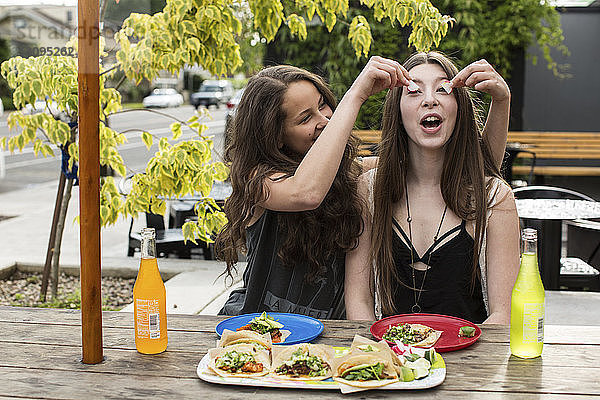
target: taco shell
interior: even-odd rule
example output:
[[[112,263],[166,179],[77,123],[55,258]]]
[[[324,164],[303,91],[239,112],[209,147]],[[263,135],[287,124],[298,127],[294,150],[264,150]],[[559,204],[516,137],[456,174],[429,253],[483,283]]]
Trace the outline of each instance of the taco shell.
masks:
[[[334,371],[333,379],[338,382],[351,386],[362,388],[375,388],[384,386],[399,381],[398,375],[391,359],[391,355],[389,353],[381,355],[374,353],[365,353],[361,354],[351,353],[336,360]],[[356,380],[348,380],[342,377],[347,370],[351,368],[366,365],[374,364],[376,363],[383,363],[384,367],[383,372],[388,378],[377,380],[360,381]]]
[[[233,344],[244,343],[257,343],[263,346],[270,351],[273,348],[270,333],[262,334],[262,335],[256,332],[247,330],[237,331],[233,331],[225,329],[222,334],[220,339],[217,342],[217,347],[224,347],[229,346]]]
[[[403,361],[389,346],[385,340],[377,342],[359,335],[355,335],[351,346],[350,353],[353,354],[370,354],[381,355],[388,354],[396,371],[400,376],[402,369]]]
[[[331,346],[305,343],[288,346],[277,346],[273,348],[273,361],[271,375],[279,379],[292,380],[298,380],[302,381],[309,380],[323,380],[331,377],[333,373],[334,351]],[[309,355],[319,357],[326,366],[326,374],[319,376],[311,376],[307,375],[293,376],[278,373],[274,372],[287,361],[291,359],[293,353],[300,349],[301,349]]]
[[[217,375],[224,377],[257,377],[265,375],[269,372],[271,365],[269,352],[265,350],[255,351],[255,347],[251,344],[247,343],[238,343],[226,347],[210,349],[209,352],[209,361],[208,368]],[[255,362],[263,364],[263,370],[259,372],[244,372],[240,371],[236,372],[232,372],[221,369],[216,366],[216,360],[231,351],[235,351],[243,353],[249,353],[254,356]]]
[[[424,325],[420,324],[410,324],[413,330],[422,331],[426,331],[431,330],[428,336],[423,340],[419,342],[410,345],[416,347],[425,347],[425,348],[433,346],[438,340],[442,336],[443,331],[438,331],[434,329]]]

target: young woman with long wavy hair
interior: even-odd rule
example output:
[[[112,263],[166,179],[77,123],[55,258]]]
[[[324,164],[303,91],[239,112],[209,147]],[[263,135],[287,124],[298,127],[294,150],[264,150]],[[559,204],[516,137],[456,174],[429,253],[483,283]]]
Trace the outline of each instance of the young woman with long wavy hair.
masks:
[[[355,247],[362,228],[357,182],[361,170],[355,160],[357,140],[351,136],[352,128],[361,105],[369,96],[382,90],[408,84],[408,75],[398,62],[373,56],[336,108],[336,99],[321,78],[304,70],[290,66],[279,66],[266,68],[250,79],[238,106],[225,159],[229,164],[233,192],[224,205],[228,222],[216,239],[217,256],[226,262],[226,273],[231,276],[238,260],[238,251],[247,252],[248,263],[243,275],[243,287],[233,291],[220,312],[227,315],[266,311],[291,312],[322,318],[344,318],[343,282],[345,253]]]
[[[512,189],[499,177],[498,157],[494,157],[481,133],[479,118],[468,87],[489,93],[492,97],[490,115],[494,116],[494,128],[497,136],[502,137],[497,131],[507,132],[510,91],[501,76],[485,61],[474,63],[460,72],[448,58],[438,52],[414,54],[403,64],[419,88],[414,90],[403,87],[390,90],[386,99],[378,166],[361,177],[358,189],[368,205],[363,211],[364,229],[357,248],[348,253],[346,268],[346,306],[349,319],[366,319],[397,314],[421,312],[452,315],[476,322],[507,323],[510,319],[510,295],[519,267],[519,224]],[[450,80],[454,89],[449,94],[444,87]]]

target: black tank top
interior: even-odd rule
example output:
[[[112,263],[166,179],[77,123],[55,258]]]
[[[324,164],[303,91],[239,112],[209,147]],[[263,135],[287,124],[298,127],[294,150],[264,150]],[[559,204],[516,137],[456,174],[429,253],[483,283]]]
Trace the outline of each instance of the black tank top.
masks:
[[[262,216],[246,230],[247,254],[247,266],[243,275],[243,287],[232,292],[219,314],[232,315],[265,311],[294,313],[306,315],[321,319],[345,319],[345,314],[343,285],[345,268],[344,261],[344,253],[340,251],[337,256],[327,261],[324,274],[309,283],[306,279],[308,264],[300,262],[293,267],[284,266],[277,254],[285,239],[278,225],[278,212],[266,209]]]
[[[413,282],[411,262],[411,250],[414,262],[422,261],[425,265],[429,261],[429,268],[426,275],[422,293],[418,303],[423,313],[431,313],[455,316],[477,323],[483,322],[487,317],[486,309],[484,304],[480,279],[476,280],[475,286],[471,289],[471,279],[474,241],[466,230],[466,222],[464,221],[438,238],[422,256],[418,255],[408,237],[397,222],[393,220],[394,225],[403,237],[404,241],[395,233],[393,239],[393,256],[398,276],[409,288],[398,283],[394,296],[395,309],[397,314],[412,313],[411,309],[415,302],[414,291],[412,290]],[[420,289],[426,271],[415,270],[415,287]],[[459,231],[456,235],[440,245],[445,239]]]

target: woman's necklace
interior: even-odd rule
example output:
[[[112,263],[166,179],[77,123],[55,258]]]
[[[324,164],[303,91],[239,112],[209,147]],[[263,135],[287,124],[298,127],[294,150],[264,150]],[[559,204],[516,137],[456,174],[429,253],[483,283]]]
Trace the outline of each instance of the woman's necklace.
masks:
[[[415,303],[411,308],[411,313],[418,313],[422,310],[418,303],[422,293],[428,270],[430,267],[431,256],[433,249],[433,247],[430,250],[428,259],[426,264],[427,268],[425,270],[422,282],[417,294],[414,261],[414,247],[412,239],[412,228],[411,226],[412,220],[410,212],[409,199],[407,187],[405,187],[407,214],[407,219],[409,231],[409,237],[411,249],[410,248],[411,260],[411,265],[414,299]],[[439,234],[447,211],[447,206],[446,204],[436,233],[433,239],[433,245],[434,247]]]

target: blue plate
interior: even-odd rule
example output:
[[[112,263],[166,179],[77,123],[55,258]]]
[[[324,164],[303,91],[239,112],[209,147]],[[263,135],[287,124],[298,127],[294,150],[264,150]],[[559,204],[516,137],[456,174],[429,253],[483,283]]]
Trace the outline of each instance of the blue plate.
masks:
[[[285,342],[276,344],[289,345],[299,343],[309,342],[319,336],[324,329],[324,325],[318,320],[308,316],[290,313],[283,313],[269,312],[267,314],[279,322],[284,325],[283,330],[288,330],[292,333],[286,338]],[[219,323],[216,327],[216,332],[220,337],[225,329],[235,331],[240,327],[248,324],[250,320],[261,315],[261,313],[254,313],[250,314],[245,314],[229,318]]]

